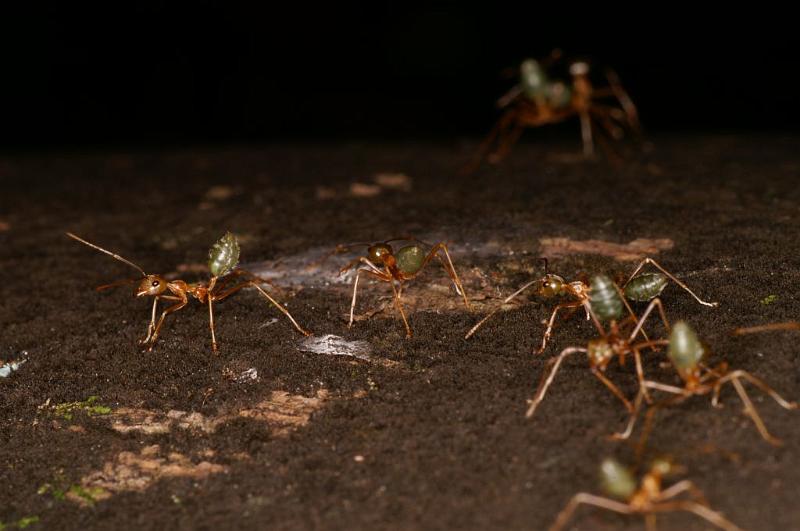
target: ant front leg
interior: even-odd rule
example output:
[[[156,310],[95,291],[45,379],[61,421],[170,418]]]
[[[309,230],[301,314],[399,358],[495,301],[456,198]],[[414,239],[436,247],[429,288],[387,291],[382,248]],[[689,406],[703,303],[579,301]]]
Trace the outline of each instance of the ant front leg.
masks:
[[[151,320],[148,326],[146,337],[142,340],[139,341],[139,344],[146,344],[149,340],[152,334],[155,327],[155,321],[158,301],[159,297],[155,295],[153,303],[151,314]]]
[[[150,336],[148,351],[152,351],[153,348],[156,342],[162,326],[167,315],[181,309],[188,304],[188,298],[184,293],[183,296],[179,298],[179,302],[173,305],[168,307],[163,311],[159,320],[153,331],[151,338]],[[161,297],[165,299],[172,299],[172,297]]]
[[[348,328],[352,327],[354,320],[354,311],[356,303],[358,286],[360,275],[363,272],[372,276],[383,282],[392,282],[393,278],[389,272],[381,270],[366,258],[361,257],[353,262],[366,264],[357,270],[353,285],[353,294],[350,311],[350,315],[348,324]]]
[[[151,339],[154,332],[156,328],[156,321],[157,305],[159,300],[166,300],[179,301],[184,300],[180,297],[168,295],[161,295],[159,296],[155,296],[154,299],[151,314],[151,320],[148,326],[147,334],[145,338],[139,341],[139,345],[146,345]]]
[[[529,282],[524,285],[505,299],[504,299],[502,303],[488,314],[469,330],[469,332],[465,335],[465,339],[469,339],[485,322],[502,309],[503,305],[508,303],[529,287],[535,284],[541,284],[541,280],[537,279]],[[587,312],[587,318],[589,317]]]
[[[552,367],[549,373],[544,374],[534,397],[525,415],[526,418],[530,418],[534,415],[537,408],[543,399],[557,372],[563,360],[569,355],[577,353],[586,353],[588,349],[580,347],[571,347],[564,350],[557,356],[549,360],[547,365]]]
[[[541,347],[535,351],[536,356],[542,354],[545,350],[555,324],[555,319],[560,309],[576,309],[583,305],[583,301],[576,301],[574,302],[564,303],[557,305],[554,309],[548,322],[548,325],[543,336]]]

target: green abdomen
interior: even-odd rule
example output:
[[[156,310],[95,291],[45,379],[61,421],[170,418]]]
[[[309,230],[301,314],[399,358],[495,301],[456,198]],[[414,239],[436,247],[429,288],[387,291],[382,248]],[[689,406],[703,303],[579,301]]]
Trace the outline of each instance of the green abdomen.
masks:
[[[638,302],[647,302],[660,295],[666,286],[668,281],[666,276],[660,273],[646,273],[636,277],[629,282],[625,288],[624,293],[627,299]]]
[[[592,310],[598,318],[603,321],[617,320],[622,316],[623,310],[623,303],[616,289],[612,280],[606,275],[598,275],[592,278],[590,285],[590,303]]]
[[[408,274],[413,274],[418,272],[421,268],[425,259],[425,253],[422,247],[414,245],[410,245],[402,248],[396,252],[395,257],[398,269],[403,273]]]

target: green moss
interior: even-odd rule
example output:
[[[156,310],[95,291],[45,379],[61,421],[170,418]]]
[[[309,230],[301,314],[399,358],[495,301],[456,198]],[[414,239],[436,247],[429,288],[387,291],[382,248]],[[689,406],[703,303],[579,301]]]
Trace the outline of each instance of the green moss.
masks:
[[[97,416],[111,414],[112,408],[96,403],[100,400],[99,396],[94,395],[89,397],[85,401],[79,402],[71,402],[59,404],[53,407],[54,416],[70,421],[74,418],[74,413],[81,411],[85,412],[88,416]]]
[[[7,524],[1,521],[0,522],[0,531],[5,531],[13,529],[23,529],[27,528],[32,525],[38,523],[40,519],[38,516],[27,516],[21,518],[15,522],[11,522]]]
[[[763,305],[769,305],[773,303],[778,299],[778,295],[771,294],[761,300],[760,303]]]
[[[16,525],[19,529],[24,529],[36,523],[40,520],[38,516],[29,516],[21,518]]]

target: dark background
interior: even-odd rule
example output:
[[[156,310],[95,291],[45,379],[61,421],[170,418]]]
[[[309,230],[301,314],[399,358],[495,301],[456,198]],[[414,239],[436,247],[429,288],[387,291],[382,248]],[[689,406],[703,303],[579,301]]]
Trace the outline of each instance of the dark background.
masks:
[[[698,15],[696,6],[681,7],[674,4],[629,10],[611,6],[600,12],[584,12],[576,5],[545,6],[529,3],[524,11],[511,4],[466,5],[458,2],[417,6],[401,2],[316,6],[305,3],[259,7],[203,2],[188,4],[145,3],[125,9],[119,7],[62,5],[4,13],[0,25],[4,75],[0,81],[3,146],[10,147],[218,142],[374,139],[399,140],[475,137],[486,132],[498,115],[493,102],[514,83],[500,74],[527,56],[541,57],[557,46],[572,56],[591,58],[595,64],[614,66],[637,104],[648,131],[794,130],[797,124],[798,40],[791,15],[758,5],[745,12]]]

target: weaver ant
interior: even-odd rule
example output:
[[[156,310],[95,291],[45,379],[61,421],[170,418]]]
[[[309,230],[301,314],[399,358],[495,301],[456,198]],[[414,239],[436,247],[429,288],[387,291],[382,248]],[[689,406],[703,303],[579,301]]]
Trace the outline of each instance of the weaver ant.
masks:
[[[519,82],[497,101],[497,106],[505,111],[480,147],[472,163],[465,168],[466,173],[476,169],[485,157],[492,163],[500,162],[507,154],[526,128],[558,123],[577,116],[580,120],[584,157],[590,157],[594,155],[593,124],[597,124],[615,140],[621,139],[627,129],[638,135],[640,128],[636,107],[622,86],[616,73],[608,68],[605,72],[607,86],[595,87],[589,78],[590,68],[588,63],[579,61],[569,64],[570,83],[551,79],[546,69],[561,57],[560,51],[556,50],[545,60],[526,59],[519,66]],[[602,137],[597,138],[603,143]]]
[[[682,321],[675,323],[668,340],[655,340],[652,344],[668,346],[667,356],[684,384],[683,388],[648,380],[642,382],[626,430],[613,436],[617,439],[627,439],[631,434],[642,405],[642,400],[648,389],[660,390],[677,396],[663,401],[649,410],[646,417],[646,424],[638,447],[642,448],[652,426],[653,417],[658,409],[681,403],[693,396],[711,394],[713,407],[719,407],[719,397],[722,386],[727,383],[731,383],[745,406],[744,412],[750,417],[762,437],[772,445],[781,445],[781,441],[770,434],[742,384],[742,380],[748,381],[773,399],[782,407],[789,410],[798,409],[798,403],[787,401],[760,379],[743,370],[729,371],[727,363],[723,362],[713,368],[705,365],[704,361],[708,354],[708,349],[699,339],[694,331],[687,323]]]
[[[600,496],[583,492],[574,495],[558,516],[550,531],[559,531],[564,528],[579,505],[588,505],[627,515],[643,515],[649,531],[656,530],[656,515],[660,513],[684,511],[693,513],[715,526],[726,531],[741,531],[740,528],[709,507],[702,492],[689,480],[682,480],[665,489],[661,485],[665,476],[682,471],[667,459],[655,459],[649,470],[641,479],[638,485],[631,471],[614,459],[606,459],[601,463],[600,474],[602,488],[609,497]],[[674,500],[683,493],[688,493],[690,499]]]
[[[531,286],[536,286],[536,292],[541,298],[549,299],[559,296],[568,296],[575,300],[558,304],[552,312],[542,339],[541,345],[535,354],[543,353],[551,336],[557,314],[561,310],[575,310],[586,304],[590,296],[590,287],[581,280],[566,282],[563,277],[548,272],[548,262],[546,258],[541,258],[544,265],[544,277],[530,281],[503,300],[501,304],[472,327],[465,336],[465,340],[474,335],[483,324],[502,309],[502,307]],[[718,306],[718,302],[707,302],[701,299],[686,285],[666,270],[653,259],[648,257],[639,264],[622,287],[623,301],[631,316],[633,313],[626,300],[637,302],[649,302],[661,294],[670,280],[686,291],[700,304],[712,307]],[[651,265],[660,271],[649,273],[638,273],[647,265]],[[587,319],[591,318],[587,310]]]
[[[457,293],[463,297],[465,307],[469,310],[470,304],[450,257],[446,243],[441,242],[431,245],[416,238],[407,236],[370,244],[364,243],[338,246],[335,252],[343,252],[353,247],[363,246],[367,247],[367,255],[356,258],[340,270],[340,275],[357,266],[353,289],[348,328],[353,325],[358,285],[360,274],[364,273],[390,285],[392,289],[394,304],[404,323],[407,338],[412,337],[412,332],[407,320],[401,301],[403,283],[417,276],[434,257],[438,258],[453,284]],[[394,251],[390,243],[396,241],[413,242]]]
[[[628,319],[634,319],[634,330],[627,336],[621,334],[617,320],[622,316],[624,300],[617,287],[610,278],[604,275],[598,275],[593,278],[590,285],[591,296],[581,302],[598,330],[600,338],[589,341],[587,347],[569,347],[548,361],[549,373],[545,372],[535,395],[526,413],[526,418],[531,418],[542,401],[562,362],[567,356],[577,353],[587,354],[591,372],[623,403],[628,411],[633,411],[634,407],[615,384],[603,374],[613,358],[618,357],[620,365],[624,367],[626,355],[632,354],[635,360],[637,375],[640,385],[645,381],[641,358],[641,351],[658,343],[647,339],[643,342],[633,343],[638,334],[643,331],[643,325],[656,306],[665,327],[669,331],[669,324],[659,298],[653,299],[639,319],[633,313]],[[600,321],[609,321],[609,331],[605,330]]]
[[[148,347],[148,351],[152,351],[166,316],[179,310],[188,304],[190,295],[208,307],[212,347],[213,352],[218,351],[214,325],[213,303],[220,301],[248,286],[252,286],[287,317],[298,331],[307,336],[312,334],[300,326],[288,311],[259,286],[259,283],[271,283],[241,269],[235,269],[238,263],[240,250],[238,240],[232,233],[228,232],[210,248],[208,262],[211,278],[206,282],[188,283],[182,280],[168,280],[160,275],[148,274],[139,266],[117,254],[109,251],[68,232],[66,235],[75,240],[112,257],[138,270],[143,275],[135,291],[135,297],[151,296],[154,298],[152,307],[151,318],[146,337],[139,343]],[[127,279],[95,288],[100,291],[121,285],[135,282],[139,279]],[[175,302],[163,310],[156,323],[156,314],[159,300]],[[243,276],[245,281],[225,289],[230,281]]]

